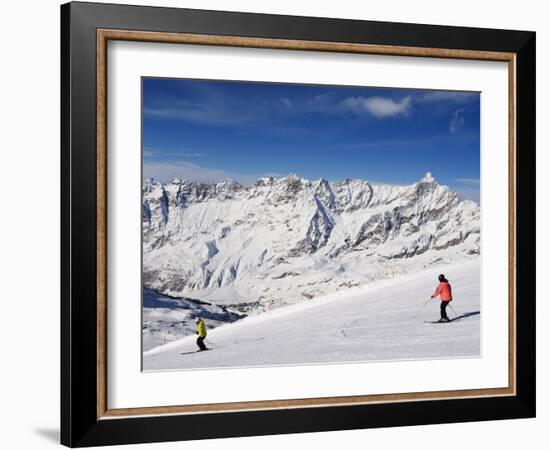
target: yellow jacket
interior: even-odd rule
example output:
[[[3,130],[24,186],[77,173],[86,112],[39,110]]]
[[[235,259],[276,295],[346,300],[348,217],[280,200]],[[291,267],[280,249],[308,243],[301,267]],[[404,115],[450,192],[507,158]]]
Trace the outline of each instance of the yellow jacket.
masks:
[[[206,337],[207,335],[206,327],[204,321],[201,319],[200,318],[197,325],[198,329],[198,333],[199,337]]]

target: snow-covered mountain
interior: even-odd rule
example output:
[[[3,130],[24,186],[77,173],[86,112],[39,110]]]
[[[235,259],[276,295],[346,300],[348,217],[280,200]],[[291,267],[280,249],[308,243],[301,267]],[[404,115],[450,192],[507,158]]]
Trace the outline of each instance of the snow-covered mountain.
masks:
[[[144,286],[165,294],[200,299],[247,313],[257,312],[292,303],[435,265],[475,258],[479,253],[480,240],[479,205],[469,200],[462,201],[457,193],[440,184],[428,173],[419,182],[405,186],[373,184],[365,180],[354,179],[332,182],[323,179],[310,181],[291,174],[283,178],[264,177],[248,187],[228,180],[215,184],[202,184],[178,179],[165,184],[150,179],[143,184],[143,274]]]

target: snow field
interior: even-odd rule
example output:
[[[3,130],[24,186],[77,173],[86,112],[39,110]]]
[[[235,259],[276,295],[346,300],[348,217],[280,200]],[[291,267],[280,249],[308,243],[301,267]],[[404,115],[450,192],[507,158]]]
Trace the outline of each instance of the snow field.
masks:
[[[143,370],[162,370],[306,364],[468,357],[480,356],[480,259],[476,257],[468,261],[450,264],[338,292],[253,316],[209,330],[206,344],[213,350],[196,354],[195,336],[188,336],[143,352]],[[432,324],[424,322],[439,319],[439,300],[432,300],[419,313],[418,311],[437,287],[437,275],[443,271],[453,286],[454,301],[450,303],[458,315],[458,319],[448,324]],[[452,319],[456,315],[448,308],[448,314]]]

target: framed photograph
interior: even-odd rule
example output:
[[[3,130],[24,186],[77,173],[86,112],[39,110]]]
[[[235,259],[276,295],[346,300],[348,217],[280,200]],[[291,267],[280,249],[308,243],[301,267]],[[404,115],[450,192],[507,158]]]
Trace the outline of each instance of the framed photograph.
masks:
[[[535,33],[531,32],[71,2],[61,7],[62,159],[61,442],[71,447],[535,417]]]

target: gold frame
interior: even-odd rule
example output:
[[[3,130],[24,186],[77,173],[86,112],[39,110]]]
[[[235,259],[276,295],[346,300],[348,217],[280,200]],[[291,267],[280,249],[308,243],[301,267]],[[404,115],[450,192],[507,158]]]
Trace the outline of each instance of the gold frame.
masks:
[[[515,140],[516,118],[516,57],[514,53],[364,44],[240,37],[232,36],[168,33],[106,29],[97,29],[97,355],[97,419],[176,414],[214,413],[257,410],[336,406],[430,400],[439,400],[483,397],[516,396],[516,298],[515,294],[516,278],[516,153]],[[107,45],[108,40],[114,40],[260,48],[387,55],[499,61],[508,63],[509,83],[509,174],[508,204],[509,208],[508,235],[509,259],[509,296],[508,387],[483,389],[457,390],[391,394],[348,396],[201,404],[109,409],[107,402],[107,196]]]

